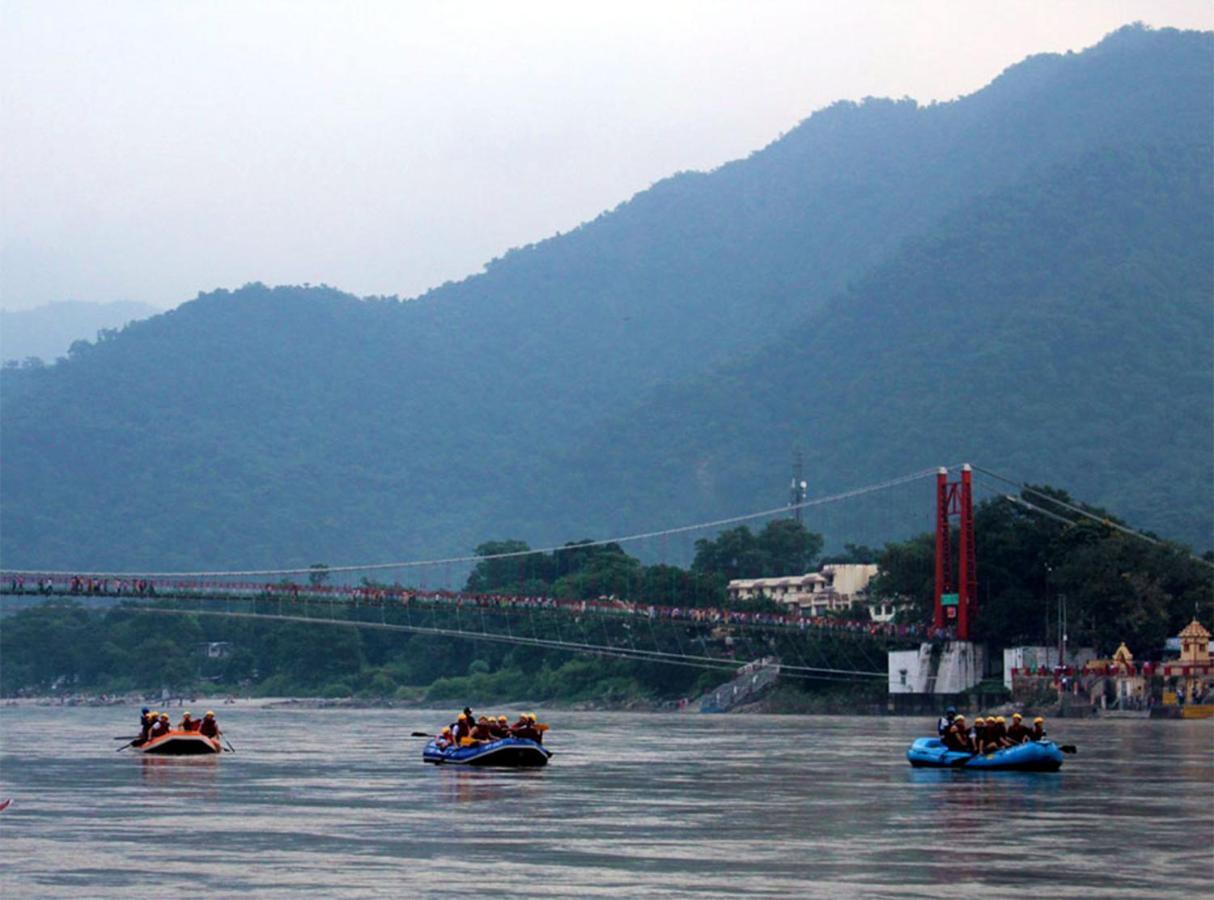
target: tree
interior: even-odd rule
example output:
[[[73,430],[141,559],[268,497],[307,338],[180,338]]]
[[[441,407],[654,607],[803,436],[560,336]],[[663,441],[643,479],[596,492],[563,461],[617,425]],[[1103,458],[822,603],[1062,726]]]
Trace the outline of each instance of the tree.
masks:
[[[719,575],[728,580],[743,578],[767,577],[806,573],[820,553],[823,542],[821,535],[807,531],[803,524],[790,519],[771,520],[756,537],[745,525],[722,532],[715,540],[701,539],[695,542],[696,553],[692,566],[692,571]]]
[[[823,544],[823,536],[809,531],[802,523],[792,519],[776,519],[769,522],[758,536],[757,541],[766,571],[772,575],[786,575],[806,573],[810,570],[821,551]]]
[[[477,546],[474,552],[481,557],[504,557],[500,558],[484,558],[475,565],[466,582],[465,590],[474,593],[519,593],[528,583],[537,581],[545,583],[549,581],[549,558],[541,553],[528,553],[529,545],[523,541],[511,539],[510,540],[485,542]]]

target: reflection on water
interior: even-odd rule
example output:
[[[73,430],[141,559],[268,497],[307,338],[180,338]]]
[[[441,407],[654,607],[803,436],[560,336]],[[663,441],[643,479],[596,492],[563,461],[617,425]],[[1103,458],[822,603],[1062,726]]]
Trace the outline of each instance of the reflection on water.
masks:
[[[182,756],[178,757],[140,754],[138,758],[145,786],[175,790],[187,798],[214,801],[218,800],[217,787],[219,756],[215,755]]]
[[[1045,896],[1190,896],[1208,889],[1211,867],[1214,722],[1055,722],[1053,732],[1081,748],[1057,774],[911,769],[903,756],[906,746],[933,723],[901,719],[548,713],[553,763],[535,771],[424,766],[419,743],[404,736],[449,720],[451,711],[399,711],[400,733],[385,732],[380,713],[343,710],[257,710],[228,707],[222,724],[241,752],[183,759],[114,752],[109,737],[137,718],[131,709],[0,709],[0,795],[18,798],[0,817],[0,888],[6,896],[162,895],[166,883],[186,883],[218,894],[315,892],[364,896],[446,894],[472,872],[488,872],[505,891],[568,895],[666,894],[804,896],[1011,894],[1029,892]]]

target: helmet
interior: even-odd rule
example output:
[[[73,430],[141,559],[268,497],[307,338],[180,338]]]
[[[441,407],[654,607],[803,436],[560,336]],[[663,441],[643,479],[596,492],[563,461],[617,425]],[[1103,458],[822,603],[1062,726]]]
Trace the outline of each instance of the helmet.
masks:
[[[980,725],[985,724],[986,720],[984,717],[980,716],[975,719],[975,725]]]
[[[965,716],[961,714],[956,715],[956,720],[962,723],[964,723],[966,720]]]
[[[1012,715],[1013,720],[1018,720],[1022,719],[1022,717],[1021,713],[1017,712]]]
[[[1006,724],[1006,720],[1003,716],[999,716],[996,718],[996,722],[1000,724]]]
[[[143,714],[148,714],[150,710],[146,707],[142,707],[141,712]]]
[[[159,717],[160,719],[168,721],[167,720],[169,719],[169,715],[166,713],[161,713]]]
[[[950,706],[946,708],[945,713],[948,715],[957,715],[957,710],[955,706]]]
[[[527,717],[528,721],[533,723],[536,722],[536,717],[534,713],[527,713]]]
[[[187,718],[191,716],[191,713],[188,711],[184,711],[183,714],[183,718]]]
[[[214,716],[214,712],[209,710],[205,713],[205,717],[212,717]]]
[[[1045,719],[1039,716],[1034,719],[1034,724],[1043,724]]]
[[[508,721],[507,717],[504,715],[499,715],[497,719],[497,721],[502,722],[504,722],[503,723]]]

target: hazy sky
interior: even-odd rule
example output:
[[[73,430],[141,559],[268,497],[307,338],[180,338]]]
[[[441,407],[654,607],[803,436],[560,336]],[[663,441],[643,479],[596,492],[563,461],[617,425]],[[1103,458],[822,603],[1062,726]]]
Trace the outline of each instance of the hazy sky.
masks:
[[[168,308],[205,290],[250,282],[327,283],[355,293],[410,295],[474,272],[505,250],[569,229],[678,170],[710,168],[759,148],[835,99],[882,95],[944,100],[974,91],[1029,53],[1085,48],[1124,23],[1214,29],[1214,2],[1181,0],[1048,0],[981,2],[809,2],[437,2],[71,2],[0,0],[0,305],[12,309],[66,299],[131,299]]]

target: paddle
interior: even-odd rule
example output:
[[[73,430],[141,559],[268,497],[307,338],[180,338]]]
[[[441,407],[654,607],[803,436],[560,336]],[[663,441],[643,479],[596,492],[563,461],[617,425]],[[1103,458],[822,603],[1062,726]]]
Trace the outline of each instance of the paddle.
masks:
[[[138,739],[138,736],[133,738],[126,736],[116,736],[111,739],[115,740],[132,741]]]
[[[227,742],[227,750],[234,753],[236,752],[230,741],[224,735],[223,740]]]
[[[120,752],[126,749],[134,744],[136,739],[131,739],[128,743],[118,748],[115,752]]]
[[[1076,745],[1060,745],[1059,748],[1060,751],[1066,754],[1077,754],[1078,751]]]
[[[422,737],[428,738],[432,736],[428,733],[425,732],[413,731],[410,736],[415,738]]]

